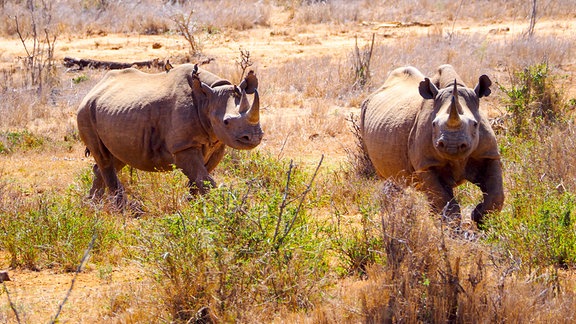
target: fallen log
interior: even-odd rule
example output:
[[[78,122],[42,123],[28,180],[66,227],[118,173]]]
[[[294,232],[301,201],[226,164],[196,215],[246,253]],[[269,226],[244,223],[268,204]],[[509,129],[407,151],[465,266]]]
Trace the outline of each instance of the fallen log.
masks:
[[[72,68],[76,66],[79,71],[87,67],[97,69],[122,69],[132,67],[134,66],[139,67],[149,67],[147,68],[156,67],[163,67],[165,63],[156,58],[151,60],[146,61],[134,62],[130,63],[107,61],[103,61],[88,59],[82,59],[67,57],[65,57],[63,65],[68,68]]]

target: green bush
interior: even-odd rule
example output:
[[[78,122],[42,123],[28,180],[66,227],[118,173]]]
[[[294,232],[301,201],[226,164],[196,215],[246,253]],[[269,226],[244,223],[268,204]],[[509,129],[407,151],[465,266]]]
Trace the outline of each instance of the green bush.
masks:
[[[316,200],[305,195],[312,182],[311,175],[292,163],[287,167],[285,162],[276,160],[267,155],[256,152],[233,152],[222,164],[223,174],[238,177],[234,183],[214,189],[207,195],[195,198],[188,206],[170,215],[162,216],[159,221],[145,225],[140,238],[144,247],[143,256],[151,265],[162,290],[166,306],[175,320],[191,320],[199,310],[206,307],[222,321],[246,321],[250,315],[245,311],[252,305],[262,305],[263,309],[273,310],[284,309],[294,310],[310,308],[319,296],[319,290],[326,284],[328,239],[322,222],[311,217],[311,210]]]
[[[547,62],[542,63],[529,66],[520,71],[513,72],[511,76],[511,87],[507,88],[499,83],[499,88],[506,96],[504,101],[508,115],[506,124],[511,135],[518,136],[522,135],[530,137],[531,133],[537,130],[544,125],[549,126],[564,121],[566,110],[570,106],[568,102],[564,102],[563,94],[555,84],[560,78],[550,74],[550,69]]]
[[[31,149],[35,149],[43,146],[45,141],[43,137],[30,133],[27,129],[22,131],[15,131],[0,133],[0,153],[9,153],[19,149],[26,151]]]
[[[115,245],[121,235],[113,221],[109,221],[83,208],[79,208],[80,202],[72,196],[58,196],[51,193],[46,193],[41,195],[28,198],[12,199],[9,205],[3,202],[3,206],[0,210],[0,248],[6,250],[10,254],[12,267],[24,267],[30,269],[52,268],[65,271],[75,271],[93,236],[98,236],[91,252],[93,262],[100,260],[108,259],[111,248]]]
[[[488,240],[501,248],[514,259],[521,261],[528,273],[552,266],[563,267],[573,267],[576,263],[576,224],[571,216],[576,205],[574,174],[568,166],[573,165],[572,157],[576,155],[572,144],[574,139],[572,117],[567,113],[571,102],[565,100],[553,81],[558,80],[557,76],[551,75],[547,63],[540,63],[514,73],[513,86],[509,89],[499,86],[507,96],[506,100],[508,113],[507,130],[499,139],[504,167],[505,185],[507,192],[505,208],[500,214],[494,215],[488,221]]]

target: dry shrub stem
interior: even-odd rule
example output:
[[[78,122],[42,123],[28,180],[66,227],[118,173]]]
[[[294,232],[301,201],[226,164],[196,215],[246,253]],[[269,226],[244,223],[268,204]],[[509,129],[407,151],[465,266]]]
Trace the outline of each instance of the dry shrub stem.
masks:
[[[250,57],[250,52],[247,50],[240,48],[240,60],[236,62],[240,67],[242,71],[241,73],[240,80],[242,80],[245,74],[247,68],[248,68],[254,64]]]
[[[359,124],[358,117],[351,113],[350,116],[347,120],[351,125],[351,131],[354,137],[355,147],[354,149],[346,148],[345,150],[348,156],[348,160],[349,160],[355,173],[364,178],[372,178],[376,176],[376,171],[369,157],[365,148]]]
[[[30,14],[30,27],[32,39],[32,49],[26,43],[29,35],[25,35],[17,15],[13,17],[15,24],[16,32],[21,42],[26,53],[25,63],[30,77],[31,86],[38,86],[38,90],[41,91],[43,86],[44,78],[49,78],[51,70],[54,68],[54,56],[55,44],[57,37],[56,33],[51,35],[48,25],[50,24],[52,17],[46,4],[43,2],[43,9],[42,16],[47,17],[43,27],[44,35],[43,41],[38,31],[39,26],[36,17],[34,4],[32,2],[27,8]]]
[[[375,38],[375,34],[373,32],[369,49],[365,49],[361,54],[358,44],[358,40],[356,36],[355,39],[354,63],[355,75],[355,81],[352,88],[363,88],[369,82],[370,78],[370,64],[372,56],[374,45]]]
[[[537,6],[537,0],[533,0],[532,3],[532,9],[530,19],[529,28],[527,32],[527,36],[530,37],[532,37],[534,33],[535,23],[536,25]]]
[[[185,39],[189,43],[190,47],[189,51],[192,56],[199,54],[201,50],[195,34],[197,33],[198,27],[196,21],[193,21],[192,18],[194,14],[194,10],[190,10],[189,14],[186,15],[182,14],[173,16],[172,20],[176,25],[178,29]]]
[[[278,238],[279,233],[280,225],[285,208],[289,203],[287,198],[288,198],[289,185],[292,171],[293,169],[293,160],[290,161],[289,169],[287,172],[287,179],[284,193],[279,213],[275,231],[273,237],[273,241],[278,241],[275,245],[276,249],[277,249],[282,245],[283,241],[291,231],[294,224],[298,216],[303,205],[305,199],[307,195],[310,191],[312,187],[313,182],[315,179],[322,164],[324,157],[323,153],[314,172],[306,188],[300,195],[300,200],[297,208],[290,222],[286,224],[283,235]]]

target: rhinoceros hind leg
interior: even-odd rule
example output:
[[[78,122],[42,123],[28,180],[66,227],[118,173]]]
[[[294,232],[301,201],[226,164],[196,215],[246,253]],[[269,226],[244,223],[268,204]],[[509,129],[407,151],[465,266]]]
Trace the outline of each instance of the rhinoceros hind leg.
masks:
[[[102,175],[100,172],[97,164],[96,163],[93,167],[93,181],[91,189],[90,188],[88,199],[90,199],[96,201],[100,201],[102,198],[104,194],[105,188],[105,184],[103,180]]]
[[[112,158],[112,163],[105,167],[100,167],[97,163],[93,168],[94,177],[92,187],[89,193],[89,198],[96,200],[101,200],[107,186],[109,190],[109,193],[112,197],[113,202],[116,207],[122,209],[126,203],[124,192],[124,188],[117,177],[117,172],[123,168],[126,164],[115,158]]]

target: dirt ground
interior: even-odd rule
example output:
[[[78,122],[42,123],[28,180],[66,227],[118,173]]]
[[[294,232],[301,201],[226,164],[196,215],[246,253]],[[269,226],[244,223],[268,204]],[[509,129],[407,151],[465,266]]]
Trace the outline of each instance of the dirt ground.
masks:
[[[204,43],[204,52],[206,56],[215,58],[218,62],[235,64],[239,48],[249,49],[256,68],[272,66],[293,58],[326,55],[352,51],[356,36],[367,41],[373,33],[384,42],[411,35],[428,33],[436,26],[425,24],[404,25],[394,22],[366,22],[343,28],[319,25],[297,29],[291,26],[286,13],[279,12],[274,14],[270,27],[259,27],[242,32],[228,31],[214,36]],[[69,36],[58,38],[55,54],[60,61],[66,56],[125,62],[130,62],[155,58],[173,60],[188,49],[185,40],[179,35],[157,35],[108,34],[87,37]],[[120,295],[122,291],[134,291],[142,288],[144,279],[143,269],[134,266],[127,269],[111,269],[104,273],[88,263],[87,270],[78,275],[75,285],[64,311],[63,322],[87,322],[104,318],[113,312],[113,305],[101,304],[103,300],[112,300],[111,296]],[[45,154],[3,156],[0,162],[0,171],[5,178],[16,179],[30,190],[40,192],[54,186],[66,187],[79,171],[93,163],[91,158],[84,158],[82,145],[74,145],[70,151],[56,151]],[[38,272],[10,268],[9,273],[12,281],[5,283],[13,302],[24,309],[29,318],[21,319],[27,322],[46,322],[54,315],[70,286],[75,275],[71,273],[58,273],[48,270]],[[354,144],[350,132],[341,132],[335,136],[316,139],[305,151],[301,147],[283,148],[280,140],[272,138],[264,142],[261,149],[267,149],[290,156],[296,156],[309,161],[318,161],[321,153],[336,163],[346,159],[345,148]],[[459,22],[455,29],[463,33],[489,33],[496,37],[507,37],[526,31],[527,22],[497,22],[489,23]],[[19,56],[25,56],[19,39],[0,39],[0,69],[15,66]],[[539,33],[560,34],[576,30],[576,20],[560,21],[538,21],[537,28]],[[283,109],[264,109],[262,113],[263,124],[275,121],[280,113],[284,117],[291,115],[295,119],[304,117],[310,112],[300,107],[280,107]],[[357,113],[360,107],[332,107],[339,112],[339,118],[343,118],[350,113]],[[0,252],[0,270],[8,269],[9,263],[7,252]],[[0,294],[2,309],[8,308],[4,294]],[[0,322],[9,321],[0,314]],[[160,48],[154,49],[152,44],[161,44]],[[103,306],[96,309],[91,306],[99,305]],[[9,309],[1,312],[7,314]]]

